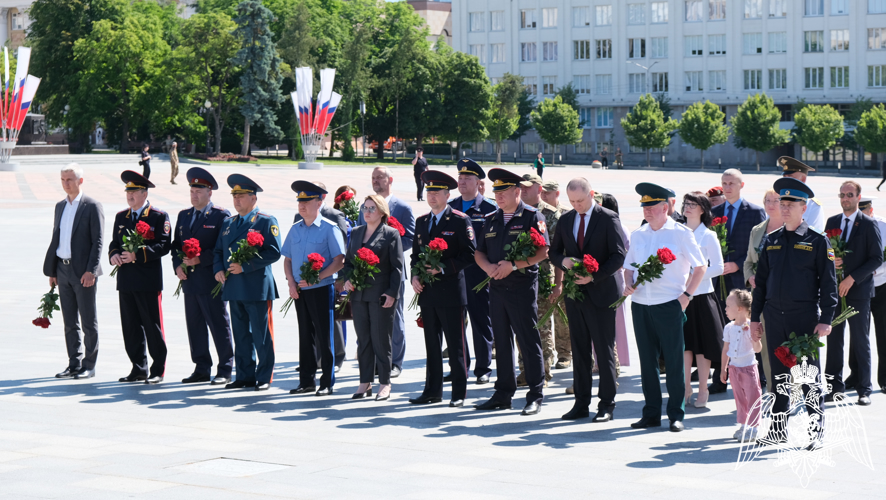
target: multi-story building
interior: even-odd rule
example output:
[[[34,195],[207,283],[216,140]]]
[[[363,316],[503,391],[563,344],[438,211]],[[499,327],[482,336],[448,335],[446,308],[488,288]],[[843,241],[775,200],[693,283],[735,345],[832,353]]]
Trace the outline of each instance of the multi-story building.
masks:
[[[30,20],[27,11],[33,1],[21,0],[0,0],[0,43],[11,49],[17,48],[24,43],[25,35],[25,31],[30,24]]]
[[[693,102],[708,100],[720,106],[730,119],[748,95],[763,92],[772,97],[783,113],[782,128],[793,128],[791,105],[802,99],[811,104],[830,104],[844,113],[858,97],[886,102],[886,0],[453,0],[453,48],[477,56],[494,84],[506,73],[519,74],[538,101],[549,97],[570,81],[578,92],[584,136],[579,144],[558,147],[556,153],[531,130],[518,142],[509,143],[507,156],[532,155],[541,150],[573,159],[590,160],[606,149],[610,161],[617,146],[624,152],[626,164],[645,162],[645,152],[629,149],[619,122],[644,92],[667,93],[676,118]],[[789,144],[764,156],[770,166],[779,154],[799,155],[808,161],[829,160],[829,165],[857,166],[858,152],[837,147],[818,156]],[[709,149],[705,156],[706,164],[753,165],[754,151],[737,149],[731,141]],[[700,153],[675,136],[667,150],[655,153],[656,163],[662,155],[670,162],[689,165],[699,163]],[[491,153],[491,144],[477,145]]]
[[[407,3],[412,6],[417,14],[424,19],[428,26],[430,33],[428,40],[434,44],[441,36],[448,45],[452,46],[452,3],[448,0],[407,0]]]

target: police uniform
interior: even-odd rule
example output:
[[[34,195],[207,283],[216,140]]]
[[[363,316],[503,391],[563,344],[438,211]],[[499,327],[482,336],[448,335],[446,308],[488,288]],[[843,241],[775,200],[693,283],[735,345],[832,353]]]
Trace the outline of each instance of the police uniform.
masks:
[[[475,359],[474,376],[478,377],[478,384],[487,382],[491,371],[493,344],[493,336],[490,319],[489,308],[489,289],[488,285],[478,292],[472,290],[488,276],[477,264],[473,263],[464,268],[465,287],[467,291],[467,310],[472,332]],[[479,193],[468,208],[464,208],[465,204],[461,196],[450,201],[449,205],[454,209],[465,213],[471,221],[475,246],[478,244],[476,236],[481,233],[487,217],[493,214],[497,209],[496,205]],[[459,175],[476,175],[480,180],[486,177],[485,173],[481,167],[470,159],[461,159],[457,166]],[[465,356],[470,358],[469,350],[466,345]]]
[[[812,195],[807,200],[807,209],[803,216],[804,221],[806,221],[809,226],[818,231],[824,231],[825,223],[821,202]],[[778,167],[782,168],[784,176],[788,176],[793,173],[799,172],[805,174],[816,171],[815,169],[791,157],[783,156],[777,160]]]
[[[171,226],[167,213],[154,207],[147,200],[139,212],[127,209],[117,213],[112,231],[113,237],[109,247],[109,258],[124,252],[123,237],[135,233],[138,222],[146,222],[150,227],[150,232],[144,239],[144,246],[135,252],[135,261],[120,266],[116,276],[121,318],[121,325],[126,352],[132,363],[132,369],[129,375],[120,379],[121,383],[148,379],[147,383],[159,383],[164,375],[167,352],[162,319],[162,294],[163,284],[161,258],[170,251]],[[124,171],[121,176],[127,191],[145,190],[156,187],[147,178],[133,171]],[[149,370],[146,347],[153,361]]]
[[[279,226],[275,217],[261,213],[257,207],[245,216],[235,215],[223,221],[220,235],[214,250],[214,274],[229,269],[231,252],[236,248],[239,241],[247,238],[247,234],[253,232],[260,233],[265,239],[257,256],[242,264],[243,273],[229,274],[226,279],[220,297],[229,302],[231,313],[231,325],[235,343],[236,380],[225,387],[230,388],[254,387],[258,390],[267,389],[272,380],[275,360],[272,316],[273,300],[279,297],[271,267],[280,257],[281,244]],[[261,188],[247,177],[240,174],[231,174],[227,180],[233,194],[251,194],[261,192]]]
[[[231,216],[228,210],[209,202],[201,211],[193,207],[180,211],[177,218],[172,245],[172,255],[173,271],[182,265],[183,260],[180,255],[184,241],[193,238],[199,241],[201,251],[199,265],[186,269],[187,279],[182,281],[182,291],[184,295],[186,322],[191,358],[195,366],[193,374],[181,381],[187,383],[209,381],[213,364],[209,343],[210,331],[218,357],[218,364],[213,385],[229,383],[232,374],[234,359],[232,335],[226,302],[220,296],[212,297],[211,291],[216,285],[213,269],[213,254],[224,220]],[[187,171],[186,176],[190,186],[218,190],[218,184],[212,175],[203,168],[195,167]]]
[[[497,348],[495,393],[489,401],[477,406],[478,409],[490,409],[509,408],[517,387],[514,366],[513,341],[515,337],[523,355],[526,379],[529,390],[524,414],[538,413],[543,398],[544,368],[541,340],[538,330],[534,326],[538,320],[538,311],[536,303],[538,288],[538,264],[516,270],[503,279],[490,281],[490,304],[492,328]],[[478,238],[477,252],[485,255],[491,264],[506,260],[508,251],[505,247],[517,240],[520,234],[536,229],[543,237],[547,247],[550,242],[544,218],[537,210],[523,203],[519,202],[509,221],[505,223],[505,214],[500,208],[488,217]],[[506,170],[497,168],[490,171],[489,176],[495,192],[517,188],[522,178]]]
[[[420,397],[409,400],[414,404],[424,404],[442,401],[443,375],[441,346],[443,334],[449,347],[448,360],[452,385],[450,407],[462,407],[466,396],[467,377],[470,360],[467,353],[464,329],[465,311],[467,296],[463,270],[474,263],[475,242],[470,217],[446,204],[444,209],[438,214],[430,212],[417,218],[411,258],[412,277],[420,276],[420,254],[427,251],[427,246],[433,239],[442,239],[448,244],[441,257],[441,273],[436,275],[436,280],[423,285],[423,290],[418,296],[418,302],[421,312],[427,356],[425,387]],[[458,182],[443,172],[427,170],[421,175],[427,191],[451,190],[457,188]]]
[[[756,275],[751,318],[751,322],[761,322],[761,315],[765,316],[766,325],[765,332],[772,376],[778,384],[779,375],[789,374],[790,370],[775,356],[775,349],[788,340],[791,333],[801,335],[813,333],[817,324],[830,324],[833,319],[837,305],[837,288],[834,261],[834,254],[827,237],[811,229],[807,222],[803,221],[793,232],[782,227],[765,236],[761,248]],[[775,181],[774,188],[783,200],[806,202],[814,194],[806,184],[792,178],[783,178]],[[776,398],[772,412],[786,412],[789,405],[789,396],[775,390]],[[806,404],[807,411],[810,416],[824,408],[823,394],[817,405]],[[821,374],[820,357],[807,360],[808,365],[817,367]],[[804,385],[804,398],[810,387]]]

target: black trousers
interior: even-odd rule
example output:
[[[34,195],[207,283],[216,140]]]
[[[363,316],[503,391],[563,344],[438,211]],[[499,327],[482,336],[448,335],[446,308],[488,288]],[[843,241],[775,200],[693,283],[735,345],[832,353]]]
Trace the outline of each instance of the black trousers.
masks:
[[[849,324],[849,345],[851,361],[850,368],[857,380],[855,387],[859,396],[868,396],[872,393],[871,352],[870,339],[871,303],[870,299],[857,300],[847,299],[847,307],[854,307],[859,313],[833,328],[831,334],[826,337],[827,361],[825,367],[825,373],[834,378],[830,381],[833,393],[844,393],[846,389],[843,379],[845,332],[845,325]]]
[[[78,370],[82,369],[93,370],[96,363],[99,343],[98,337],[96,297],[98,278],[92,287],[84,287],[80,282],[81,276],[77,276],[70,264],[65,264],[59,259],[57,266],[57,276],[61,308],[64,322],[66,347],[69,363],[68,367],[72,370]]]
[[[588,302],[576,302],[566,297],[565,302],[573,355],[575,402],[576,407],[588,408],[591,402],[593,385],[592,372],[594,365],[592,346],[597,355],[599,370],[599,410],[610,410],[615,407],[616,383],[615,347],[616,331],[616,310],[607,306],[596,306]]]
[[[334,323],[333,318],[334,292],[332,284],[300,291],[298,300],[294,301],[299,327],[299,377],[302,388],[316,385],[315,375],[317,368],[316,352],[320,352],[320,365],[322,369],[322,374],[320,380],[320,388],[333,387],[335,381],[334,364]]]
[[[543,173],[544,167],[538,167],[537,170],[537,174],[539,177],[543,177]]]
[[[886,284],[875,287],[875,297],[870,301],[871,314],[873,318],[878,354],[878,364],[877,383],[880,388],[886,387]],[[850,355],[850,370],[854,369],[854,360]]]
[[[494,400],[504,403],[510,403],[517,389],[515,369],[514,340],[518,343],[523,357],[524,372],[529,390],[526,397],[528,403],[542,401],[545,375],[540,332],[534,327],[538,320],[538,312],[536,303],[537,283],[533,286],[522,289],[499,287],[490,287],[490,305],[492,328],[497,351],[496,362],[497,378],[496,376]]]
[[[643,305],[632,301],[631,312],[640,360],[641,376],[641,384],[645,401],[642,416],[654,420],[661,420],[662,395],[660,377],[659,359],[664,358],[666,369],[666,387],[668,394],[666,410],[669,421],[682,421],[685,415],[684,402],[685,386],[683,353],[685,349],[683,331],[685,316],[677,299],[665,303],[654,305]]]
[[[483,281],[487,276],[478,266],[472,265],[464,270],[465,280],[467,291],[467,312],[469,318],[475,357],[474,374],[477,378],[491,372],[493,339],[489,309],[489,285],[479,292],[473,292],[473,288]],[[466,348],[466,356],[470,359],[470,351]]]
[[[423,182],[421,178],[421,175],[414,175],[417,191],[417,200],[421,201],[423,198],[422,194],[423,194],[424,187]]]
[[[162,292],[157,291],[141,292],[129,292],[119,291],[119,302],[121,318],[121,324],[125,348],[132,365],[131,375],[152,377],[159,376],[164,376],[167,351],[162,321]],[[147,357],[149,352],[153,361],[149,371]]]
[[[145,160],[147,161],[143,161],[143,175],[144,177],[149,179],[151,173],[150,160]]]
[[[426,382],[422,396],[437,397],[442,397],[443,385],[443,373],[442,342],[444,334],[449,350],[449,366],[452,379],[451,400],[465,399],[469,361],[466,351],[466,343],[464,329],[464,306],[457,307],[421,307],[421,315],[424,326],[424,336],[427,356],[426,369]]]
[[[194,373],[210,376],[213,364],[209,342],[210,332],[219,360],[216,372],[216,376],[230,378],[232,374],[234,361],[233,341],[226,301],[221,300],[221,296],[213,298],[211,294],[196,294],[184,293],[185,303],[186,323],[191,356],[192,361],[195,365]]]
[[[391,379],[390,375],[392,367],[392,337],[394,317],[396,309],[396,304],[389,308],[383,308],[377,300],[369,302],[352,300],[351,304],[353,315],[353,322],[357,337],[358,347],[357,353],[360,377],[360,383],[374,383],[376,368],[378,373],[379,384],[391,384]]]

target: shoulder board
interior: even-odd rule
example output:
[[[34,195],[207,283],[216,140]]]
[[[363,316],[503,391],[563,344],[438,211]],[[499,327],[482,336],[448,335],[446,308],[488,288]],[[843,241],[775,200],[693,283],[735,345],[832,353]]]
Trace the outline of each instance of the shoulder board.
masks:
[[[809,199],[810,202],[813,202],[818,205],[821,206],[821,202],[815,197]]]
[[[230,215],[225,218],[225,221],[230,220],[237,216],[238,215]]]
[[[819,235],[823,237],[826,237],[825,233],[822,231],[811,226],[809,226],[810,231]]]
[[[484,217],[488,218],[495,215],[497,213],[497,209],[496,211],[494,211],[484,215]]]
[[[258,215],[266,217],[271,217],[271,215],[260,212],[257,212],[256,215]]]
[[[468,216],[464,213],[460,211],[453,209],[452,208],[452,213],[460,217],[464,218],[468,218]]]
[[[534,207],[532,207],[526,204],[525,209],[531,212],[537,212],[538,210]]]
[[[166,215],[168,213],[163,210],[156,208],[152,206],[150,209],[151,212],[155,212],[159,214]]]
[[[224,207],[213,205],[213,207],[210,207],[214,210],[223,211],[226,209]]]
[[[431,212],[427,212],[429,213],[425,213],[417,217],[419,218],[423,218],[429,216]]]
[[[121,214],[132,211],[128,208],[123,210],[122,210],[117,213],[118,215]]]

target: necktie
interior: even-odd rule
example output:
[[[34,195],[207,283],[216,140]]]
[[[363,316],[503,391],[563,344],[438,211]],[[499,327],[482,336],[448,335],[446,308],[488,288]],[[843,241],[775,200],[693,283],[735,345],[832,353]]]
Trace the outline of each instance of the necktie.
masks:
[[[195,212],[192,218],[190,225],[190,230],[193,232],[196,222],[201,215],[202,215],[202,212],[198,211],[195,210]]]
[[[734,210],[734,206],[730,204],[727,209],[727,232],[731,234],[731,230],[734,222],[733,214]]]
[[[583,245],[585,237],[585,220],[586,214],[580,214],[580,222],[578,231],[577,242],[579,250],[582,251],[583,249]]]
[[[437,218],[435,215],[432,215],[431,217],[431,221],[429,231],[429,235],[432,234],[433,231],[435,227]]]
[[[841,240],[845,242],[846,241],[847,241],[848,236],[850,219],[845,217],[844,228],[841,235]]]
[[[131,218],[132,220],[136,220],[138,217],[138,212],[132,211],[131,214]]]

